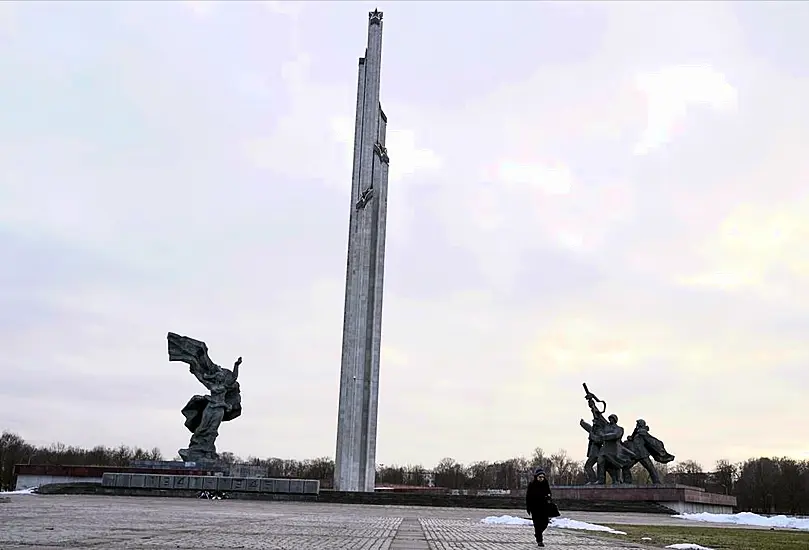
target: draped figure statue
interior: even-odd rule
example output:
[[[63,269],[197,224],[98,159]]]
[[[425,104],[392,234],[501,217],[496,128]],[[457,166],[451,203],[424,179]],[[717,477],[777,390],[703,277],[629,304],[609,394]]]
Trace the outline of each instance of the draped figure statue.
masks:
[[[238,358],[232,370],[220,367],[209,358],[206,344],[199,340],[169,332],[168,337],[168,347],[169,361],[177,361],[187,363],[190,371],[208,390],[210,395],[193,395],[181,412],[186,417],[185,426],[192,434],[188,448],[180,449],[179,454],[185,462],[214,461],[217,457],[215,444],[220,424],[224,421],[231,421],[242,414],[240,388],[237,380],[242,357]]]

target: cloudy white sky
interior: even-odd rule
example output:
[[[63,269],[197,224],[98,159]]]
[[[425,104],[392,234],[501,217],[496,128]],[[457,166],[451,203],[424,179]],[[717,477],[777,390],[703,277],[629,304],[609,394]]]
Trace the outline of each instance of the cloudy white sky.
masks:
[[[583,455],[587,440],[577,421],[587,413],[581,385],[585,380],[629,429],[642,416],[676,456],[705,462],[764,454],[809,458],[804,418],[809,374],[809,42],[809,3],[560,3],[286,3],[256,3],[172,2],[0,3],[0,426],[37,443],[158,445],[169,458],[189,441],[180,410],[190,396],[204,390],[182,364],[167,362],[166,332],[173,331],[207,341],[213,360],[227,367],[241,354],[244,415],[222,426],[217,447],[245,456],[313,457],[334,454],[357,64],[366,44],[367,12],[377,6],[384,14],[382,102],[389,120],[391,171],[377,461],[432,465],[447,455],[464,462],[529,454],[535,446]]]

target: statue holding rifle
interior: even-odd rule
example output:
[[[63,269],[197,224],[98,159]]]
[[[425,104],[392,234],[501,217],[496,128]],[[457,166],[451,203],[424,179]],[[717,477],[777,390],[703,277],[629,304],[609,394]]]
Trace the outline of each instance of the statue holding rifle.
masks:
[[[623,468],[630,465],[634,457],[634,453],[622,445],[621,440],[625,431],[618,424],[618,417],[612,413],[605,420],[606,402],[597,398],[583,383],[587,402],[593,416],[593,422],[591,427],[582,419],[579,424],[590,434],[590,442],[598,445],[598,452],[594,459],[597,469],[594,484],[606,484],[606,475],[609,474],[613,484],[622,484],[622,474]],[[593,478],[592,473],[593,449],[588,449],[589,479]],[[598,407],[599,402],[603,407]]]
[[[587,484],[595,484],[598,479],[595,469],[603,444],[603,431],[606,425],[606,421],[604,421],[603,414],[606,410],[606,402],[600,400],[588,390],[585,383],[584,387],[589,406],[593,414],[592,424],[587,423],[584,419],[580,419],[580,425],[584,430],[588,432],[588,440],[587,459],[584,466],[584,470],[587,478]],[[603,407],[600,412],[595,403],[601,403]]]
[[[606,484],[606,475],[609,474],[613,484],[632,483],[631,468],[639,462],[649,473],[653,483],[659,485],[660,481],[649,456],[662,463],[670,462],[675,457],[667,452],[662,442],[649,434],[645,421],[638,420],[635,431],[623,442],[624,429],[618,423],[618,417],[611,413],[608,418],[604,418],[607,406],[606,402],[600,399],[588,389],[587,385],[583,384],[586,400],[593,416],[592,424],[587,423],[584,419],[580,420],[580,425],[588,434],[589,441],[585,470],[588,484]],[[593,472],[593,466],[597,466],[597,472]]]

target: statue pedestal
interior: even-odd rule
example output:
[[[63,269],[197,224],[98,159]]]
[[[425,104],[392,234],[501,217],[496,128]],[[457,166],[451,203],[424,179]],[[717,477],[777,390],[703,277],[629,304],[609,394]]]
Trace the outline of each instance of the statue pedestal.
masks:
[[[669,509],[673,513],[698,513],[702,512],[732,514],[738,502],[735,496],[705,492],[702,488],[676,484],[677,485],[610,485],[552,486],[553,497],[559,504],[560,508],[565,508],[565,503],[586,502],[597,505],[603,505],[604,509],[619,507],[621,503],[649,503]]]

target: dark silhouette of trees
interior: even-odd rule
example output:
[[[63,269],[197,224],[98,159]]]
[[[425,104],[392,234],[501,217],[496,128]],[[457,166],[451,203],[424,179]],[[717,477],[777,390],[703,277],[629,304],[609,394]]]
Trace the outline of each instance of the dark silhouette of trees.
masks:
[[[678,484],[687,485],[694,487],[706,488],[707,478],[702,466],[698,462],[691,460],[684,460],[674,465],[670,472],[669,478],[673,477],[673,481]]]
[[[0,436],[0,490],[12,490],[15,484],[14,469],[14,464],[63,465],[72,465],[129,466],[133,461],[142,460],[162,460],[162,455],[159,449],[146,450],[139,448],[131,448],[124,445],[114,448],[101,446],[97,446],[89,450],[72,446],[67,446],[62,443],[56,443],[46,447],[38,447],[25,442],[19,435],[4,430]]]
[[[809,514],[809,460],[799,461],[788,458],[767,458],[761,457],[738,463],[721,460],[716,462],[713,471],[707,472],[697,461],[685,460],[669,465],[655,464],[663,483],[676,483],[699,487],[709,491],[737,496],[739,510],[760,513]],[[548,455],[538,446],[529,458],[519,457],[495,462],[479,461],[465,466],[452,458],[444,458],[431,470],[419,465],[379,465],[377,469],[377,485],[422,487],[433,486],[437,489],[469,492],[525,489],[535,467],[543,467],[552,485],[579,485],[584,483],[583,461],[571,459],[564,449]],[[56,443],[46,447],[31,445],[15,433],[4,431],[0,436],[0,490],[14,489],[14,464],[65,465],[129,466],[138,461],[163,460],[159,449],[146,450],[122,445],[115,447],[98,446],[87,449]],[[219,455],[224,462],[268,477],[319,479],[323,488],[332,488],[335,461],[329,457],[301,460],[250,457],[243,459],[230,452],[223,452]],[[648,473],[638,464],[633,469],[633,478],[641,485],[649,482]]]
[[[411,465],[405,466],[387,465],[379,465],[377,469],[376,479],[378,484],[400,486],[424,486],[428,485],[428,479],[426,469],[420,465],[416,466]]]
[[[716,462],[713,474],[713,481],[721,489],[721,493],[726,494],[731,494],[738,479],[739,471],[739,467],[723,459]]]
[[[267,464],[267,477],[284,477],[310,479],[317,479],[326,482],[330,485],[334,472],[334,462],[332,458],[325,457],[314,459],[309,459],[301,461],[295,460],[286,460],[278,458],[272,458],[262,462]]]
[[[9,490],[13,489],[13,468],[15,464],[27,462],[32,450],[31,446],[26,444],[24,440],[16,434],[4,431],[0,437],[0,490]]]
[[[426,469],[420,465],[396,466],[379,465],[377,468],[376,480],[377,484],[382,485],[406,486],[423,487],[428,486],[430,482],[430,477]]]
[[[464,466],[451,458],[444,458],[437,464],[433,470],[434,478],[434,484],[440,487],[444,487],[452,489],[462,489],[466,480],[466,474]]]
[[[739,508],[758,513],[776,513],[804,515],[809,513],[809,461],[798,461],[788,458],[759,458],[745,461],[737,466],[738,476],[733,485],[733,493],[737,496]]]

